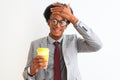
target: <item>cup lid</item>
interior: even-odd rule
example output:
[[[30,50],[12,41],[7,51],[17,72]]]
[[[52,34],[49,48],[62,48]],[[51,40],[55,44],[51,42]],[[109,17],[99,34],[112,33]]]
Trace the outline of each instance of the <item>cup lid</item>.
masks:
[[[42,52],[46,51],[49,52],[49,48],[39,48],[38,47],[37,52]]]

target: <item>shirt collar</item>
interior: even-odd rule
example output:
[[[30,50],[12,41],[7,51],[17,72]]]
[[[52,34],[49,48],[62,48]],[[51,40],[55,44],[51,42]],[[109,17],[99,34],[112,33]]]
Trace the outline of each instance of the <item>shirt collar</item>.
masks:
[[[58,41],[60,44],[63,38],[63,36],[58,40],[54,40],[54,39],[49,36],[51,35],[48,35],[48,41],[51,45],[52,44],[56,41]]]

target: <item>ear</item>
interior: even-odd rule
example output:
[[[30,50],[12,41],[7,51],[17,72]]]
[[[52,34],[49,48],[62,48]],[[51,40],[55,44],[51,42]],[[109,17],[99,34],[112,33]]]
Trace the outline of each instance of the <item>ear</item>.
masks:
[[[47,21],[49,22],[47,22],[50,27],[50,20]]]

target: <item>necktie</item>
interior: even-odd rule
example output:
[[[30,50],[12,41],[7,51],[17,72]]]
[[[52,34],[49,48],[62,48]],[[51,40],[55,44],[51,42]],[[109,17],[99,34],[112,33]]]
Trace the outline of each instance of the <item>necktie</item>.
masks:
[[[58,44],[59,46],[59,42],[54,42],[55,47],[54,54],[54,80],[60,80],[61,76],[60,75],[60,52]]]

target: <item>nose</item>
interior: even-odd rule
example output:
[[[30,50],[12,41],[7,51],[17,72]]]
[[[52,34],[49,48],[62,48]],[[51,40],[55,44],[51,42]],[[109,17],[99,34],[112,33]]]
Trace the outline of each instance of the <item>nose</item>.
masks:
[[[58,22],[56,25],[56,27],[61,27],[61,23]]]

